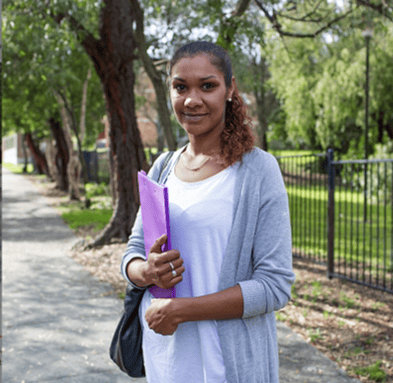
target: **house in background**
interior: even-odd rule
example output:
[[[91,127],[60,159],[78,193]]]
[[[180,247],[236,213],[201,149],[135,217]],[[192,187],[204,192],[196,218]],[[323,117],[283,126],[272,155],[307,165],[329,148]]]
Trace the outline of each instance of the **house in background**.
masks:
[[[19,164],[24,163],[25,159],[23,145],[23,134],[16,133],[2,138],[2,163],[11,163],[15,165]],[[28,158],[28,162],[32,162],[32,160],[29,149],[26,147],[27,156]]]

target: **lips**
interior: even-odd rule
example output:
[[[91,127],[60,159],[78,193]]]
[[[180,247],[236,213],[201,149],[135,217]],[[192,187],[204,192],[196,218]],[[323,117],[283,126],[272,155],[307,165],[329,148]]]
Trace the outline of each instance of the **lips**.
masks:
[[[206,114],[197,114],[183,113],[184,119],[188,120],[189,121],[198,121],[202,119],[204,117],[208,115]]]

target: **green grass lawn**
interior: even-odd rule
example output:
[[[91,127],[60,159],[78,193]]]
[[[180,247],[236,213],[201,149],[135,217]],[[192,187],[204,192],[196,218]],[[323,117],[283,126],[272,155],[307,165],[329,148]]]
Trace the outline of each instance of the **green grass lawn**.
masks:
[[[61,216],[67,223],[71,229],[75,229],[83,227],[88,227],[92,226],[95,231],[99,231],[103,229],[109,221],[113,213],[112,209],[107,209],[92,208],[83,210],[77,209],[70,209],[62,212]]]
[[[66,221],[70,228],[75,230],[79,228],[93,228],[93,230],[97,232],[103,229],[110,220],[113,213],[113,210],[111,204],[111,198],[109,195],[109,187],[103,183],[99,184],[91,183],[85,184],[86,192],[86,197],[90,199],[91,203],[90,207],[86,208],[83,201],[69,201],[67,197],[64,198],[64,202],[61,204],[60,209],[62,218]]]

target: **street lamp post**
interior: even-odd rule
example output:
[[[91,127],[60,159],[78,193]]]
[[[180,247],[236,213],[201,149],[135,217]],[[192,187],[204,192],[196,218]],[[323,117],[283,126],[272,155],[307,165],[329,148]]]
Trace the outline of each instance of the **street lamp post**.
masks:
[[[369,54],[370,42],[373,33],[372,29],[366,28],[362,34],[366,41],[366,72],[365,95],[365,134],[364,155],[366,161],[368,158],[368,143],[369,121]],[[364,192],[364,222],[368,221],[367,220],[367,163],[365,163],[364,168],[364,183],[365,187]]]

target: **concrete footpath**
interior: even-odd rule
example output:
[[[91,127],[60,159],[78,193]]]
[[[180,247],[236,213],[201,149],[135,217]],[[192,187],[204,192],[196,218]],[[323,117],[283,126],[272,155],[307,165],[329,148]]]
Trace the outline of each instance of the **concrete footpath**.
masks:
[[[108,294],[111,290],[111,285],[100,282],[65,253],[77,240],[53,208],[49,207],[46,198],[40,195],[36,186],[22,176],[13,174],[2,167],[2,221],[3,299],[2,308],[3,320],[2,333],[3,337],[2,354],[2,383],[52,382],[71,383],[124,383],[133,382],[146,383],[145,379],[134,379],[121,372],[109,357],[109,345],[122,311],[122,303],[116,296]],[[282,324],[278,322],[278,331],[280,355],[280,383],[361,383],[357,380],[349,378],[337,365]]]

